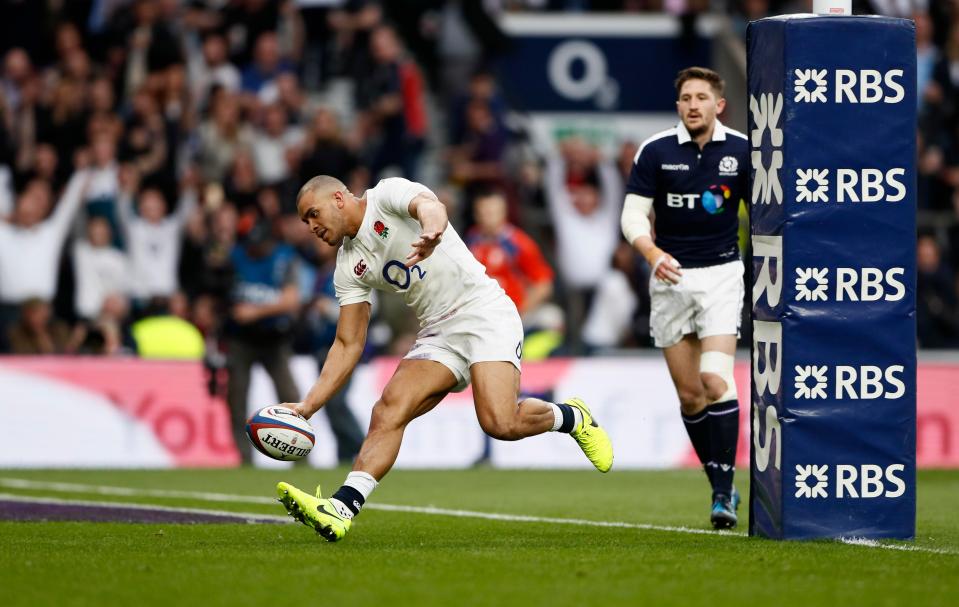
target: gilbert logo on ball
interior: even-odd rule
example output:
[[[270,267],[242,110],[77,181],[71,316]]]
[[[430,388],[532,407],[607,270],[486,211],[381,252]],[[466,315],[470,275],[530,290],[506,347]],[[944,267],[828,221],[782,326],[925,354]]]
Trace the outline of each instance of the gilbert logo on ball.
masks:
[[[283,461],[292,461],[301,459],[309,454],[315,443],[315,435],[308,421],[290,408],[279,406],[270,406],[259,410],[251,416],[247,422],[246,433],[251,442],[258,451],[271,458]]]

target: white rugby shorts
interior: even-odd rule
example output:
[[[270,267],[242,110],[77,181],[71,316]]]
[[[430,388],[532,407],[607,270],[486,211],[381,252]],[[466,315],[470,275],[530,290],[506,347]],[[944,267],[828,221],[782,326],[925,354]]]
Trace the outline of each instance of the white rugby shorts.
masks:
[[[491,302],[459,309],[454,311],[446,317],[421,329],[414,344],[404,359],[437,361],[447,367],[457,379],[457,385],[452,391],[457,392],[464,391],[471,381],[470,366],[477,362],[500,361],[510,362],[520,371],[524,335],[521,319],[515,306],[509,298],[503,295]]]
[[[651,331],[656,347],[666,348],[676,344],[687,334],[695,334],[700,338],[718,335],[739,335],[744,293],[744,264],[740,259],[720,265],[698,268],[682,268],[682,277],[677,285],[665,283],[652,276],[650,283],[651,307],[650,321]]]

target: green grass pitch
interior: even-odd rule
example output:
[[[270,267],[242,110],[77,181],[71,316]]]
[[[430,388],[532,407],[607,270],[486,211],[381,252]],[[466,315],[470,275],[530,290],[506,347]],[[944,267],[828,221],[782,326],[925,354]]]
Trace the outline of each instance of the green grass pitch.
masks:
[[[707,530],[708,498],[705,480],[697,470],[596,473],[585,471],[394,471],[378,489],[370,504],[416,506],[524,516],[647,524],[655,528],[599,527],[557,522],[499,520],[377,509],[364,511],[344,541],[330,545],[299,524],[158,524],[0,521],[0,606],[122,605],[223,605],[447,606],[676,605],[808,606],[813,605],[959,605],[959,471],[928,471],[919,473],[918,533],[915,542],[882,542],[915,548],[909,551],[831,542],[773,542],[735,534],[695,533],[659,526]],[[329,492],[341,482],[345,471],[298,468],[289,472],[242,469],[177,471],[42,471],[0,470],[0,493],[7,495],[149,504],[279,515],[284,513],[280,504],[261,503],[280,479],[308,489],[320,481]],[[225,502],[142,494],[154,489],[253,496],[254,500]],[[51,482],[134,488],[128,495],[111,495],[92,490],[67,491]],[[26,479],[39,483],[25,488],[8,479]]]

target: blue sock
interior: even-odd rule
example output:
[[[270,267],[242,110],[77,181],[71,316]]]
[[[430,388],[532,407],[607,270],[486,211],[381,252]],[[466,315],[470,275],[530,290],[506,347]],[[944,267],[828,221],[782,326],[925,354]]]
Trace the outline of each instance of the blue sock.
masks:
[[[708,425],[710,437],[710,448],[709,465],[713,471],[713,489],[714,493],[730,496],[732,491],[739,431],[739,401],[734,399],[709,405],[706,409],[708,416]]]

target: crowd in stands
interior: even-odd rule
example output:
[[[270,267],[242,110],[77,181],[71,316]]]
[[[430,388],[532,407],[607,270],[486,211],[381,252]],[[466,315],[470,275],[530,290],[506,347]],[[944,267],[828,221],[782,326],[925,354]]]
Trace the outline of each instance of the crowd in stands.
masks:
[[[624,186],[641,134],[624,134],[618,154],[607,158],[593,145],[573,136],[550,152],[534,149],[516,128],[490,65],[509,43],[484,2],[297,2],[290,0],[21,0],[4,3],[0,30],[0,352],[206,357],[211,364],[233,351],[232,366],[285,360],[292,351],[315,354],[321,365],[338,315],[331,280],[336,251],[310,235],[294,212],[298,186],[316,174],[336,175],[357,195],[385,176],[398,175],[427,183],[448,206],[452,223],[518,305],[528,332],[527,355],[586,354],[610,348],[648,346],[648,270],[623,241],[618,226]],[[920,209],[954,218],[928,226],[919,239],[919,344],[929,347],[959,347],[959,199],[959,2],[857,1],[857,9],[916,18],[920,85]],[[553,10],[658,11],[687,16],[716,8],[746,19],[807,7],[809,2],[673,0],[503,0],[499,10]],[[404,354],[416,332],[415,320],[395,297],[377,298],[368,353]],[[279,370],[274,378],[279,391],[287,380]]]

